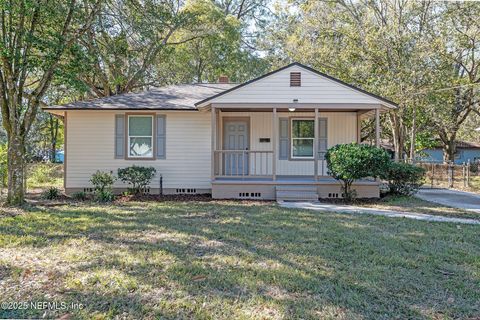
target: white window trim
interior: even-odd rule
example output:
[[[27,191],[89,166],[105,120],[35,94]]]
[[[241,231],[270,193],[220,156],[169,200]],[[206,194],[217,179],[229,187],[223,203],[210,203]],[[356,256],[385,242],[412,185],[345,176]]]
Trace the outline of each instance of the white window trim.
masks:
[[[154,158],[154,116],[150,114],[146,115],[143,115],[140,114],[136,115],[128,115],[127,118],[127,156],[128,158],[137,159],[150,159]],[[152,131],[152,132],[151,136],[131,136],[129,131],[130,121],[128,120],[132,117],[150,117],[151,119],[152,127],[151,125]],[[150,156],[140,156],[132,155],[130,145],[131,147],[131,138],[149,138],[151,139],[151,143],[152,153]]]
[[[290,129],[291,127],[290,134],[290,150],[291,154],[290,155],[291,159],[299,159],[310,160],[314,159],[314,155],[315,135],[311,138],[294,138],[293,135],[293,121],[304,120],[311,121],[315,121],[315,119],[313,118],[291,118],[290,121]],[[294,140],[312,140],[312,145],[313,149],[312,156],[294,156],[294,151],[293,144]]]

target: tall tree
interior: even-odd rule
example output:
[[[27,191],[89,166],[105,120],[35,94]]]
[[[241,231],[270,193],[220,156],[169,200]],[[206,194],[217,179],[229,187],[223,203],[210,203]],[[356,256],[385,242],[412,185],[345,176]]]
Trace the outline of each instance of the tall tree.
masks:
[[[278,23],[273,26],[268,34],[265,48],[279,62],[291,59],[302,61],[341,79],[388,98],[399,103],[399,108],[386,115],[382,120],[383,125],[388,131],[383,133],[394,141],[396,159],[402,158],[406,151],[406,142],[410,139],[416,140],[416,127],[422,126],[421,117],[416,117],[416,106],[418,102],[417,91],[429,86],[430,80],[427,57],[434,49],[425,37],[435,12],[432,2],[396,1],[371,1],[367,0],[353,1],[337,0],[333,1],[298,1],[298,6],[294,9],[287,7],[280,11]]]
[[[195,14],[197,23],[201,24],[206,29],[211,31],[193,39],[190,30],[183,30],[176,34],[175,37],[186,38],[192,38],[192,40],[171,48],[167,55],[160,57],[157,69],[159,77],[167,83],[215,82],[220,75],[228,75],[231,81],[238,82],[248,80],[253,76],[258,75],[266,69],[266,63],[256,55],[254,50],[245,44],[245,20],[251,20],[246,16],[238,13],[234,15],[227,12],[232,9],[235,13],[238,9],[220,7],[209,1],[197,1],[189,4],[189,11]]]
[[[460,129],[467,119],[480,111],[480,22],[478,18],[480,11],[480,3],[468,2],[462,3],[456,2],[454,3],[445,3],[439,8],[436,23],[437,28],[431,34],[430,42],[439,42],[437,54],[430,57],[430,61],[434,65],[432,72],[435,76],[431,90],[425,93],[424,97],[428,102],[426,110],[433,125],[432,126],[437,133],[443,146],[444,162],[454,161],[456,150],[456,142]]]
[[[48,89],[65,53],[90,26],[99,11],[101,4],[100,0],[79,2],[73,0],[62,2],[47,0],[13,0],[0,2],[0,47],[2,63],[0,67],[0,98],[2,114],[2,123],[6,131],[8,140],[8,188],[7,203],[15,205],[24,203],[24,185],[25,141],[38,111],[40,102]]]
[[[194,11],[196,3],[208,3],[208,1],[196,0],[185,4],[178,0],[158,1],[136,1],[108,0],[107,4],[86,33],[81,38],[78,46],[71,50],[72,56],[76,58],[72,60],[71,68],[79,81],[85,86],[90,96],[101,97],[124,93],[141,89],[150,85],[158,85],[162,80],[154,66],[158,60],[166,57],[170,47],[177,46],[214,32],[205,25],[199,16],[203,13]]]

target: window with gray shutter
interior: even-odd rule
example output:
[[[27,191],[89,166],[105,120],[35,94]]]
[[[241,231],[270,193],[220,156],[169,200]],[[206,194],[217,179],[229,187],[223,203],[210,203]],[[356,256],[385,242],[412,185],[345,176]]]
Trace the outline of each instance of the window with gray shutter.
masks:
[[[156,126],[156,155],[157,159],[165,159],[166,157],[166,116],[164,115],[157,115],[156,120],[157,121]]]
[[[117,159],[121,159],[125,157],[125,116],[123,115],[116,115],[115,118],[115,158]]]
[[[289,148],[290,144],[289,139],[289,119],[287,118],[280,118],[279,121],[279,160],[288,160],[289,156]]]
[[[322,160],[325,158],[325,155],[328,148],[328,123],[327,118],[319,118],[319,124],[318,122],[319,128],[318,141],[318,145],[319,159]]]

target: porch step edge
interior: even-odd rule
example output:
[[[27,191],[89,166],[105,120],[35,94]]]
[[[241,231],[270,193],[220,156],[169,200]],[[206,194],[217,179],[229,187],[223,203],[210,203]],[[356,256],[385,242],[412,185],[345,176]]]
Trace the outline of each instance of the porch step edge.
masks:
[[[317,192],[317,186],[315,185],[279,185],[281,186],[276,186],[276,191],[279,192],[283,191],[306,192]]]

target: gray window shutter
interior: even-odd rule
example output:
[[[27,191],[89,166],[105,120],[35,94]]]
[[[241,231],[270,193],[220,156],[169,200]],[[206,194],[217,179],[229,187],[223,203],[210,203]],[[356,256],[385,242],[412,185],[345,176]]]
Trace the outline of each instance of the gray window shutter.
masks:
[[[116,115],[115,118],[115,157],[116,159],[120,159],[125,157],[125,116],[123,115]]]
[[[289,119],[287,118],[280,118],[279,121],[279,160],[288,160],[289,154],[289,149],[290,145],[289,138]]]
[[[165,159],[166,157],[166,116],[164,115],[157,115],[156,118],[156,155],[157,159]]]
[[[318,143],[319,159],[323,160],[325,158],[325,154],[328,148],[328,123],[327,118],[319,118],[319,124]]]

